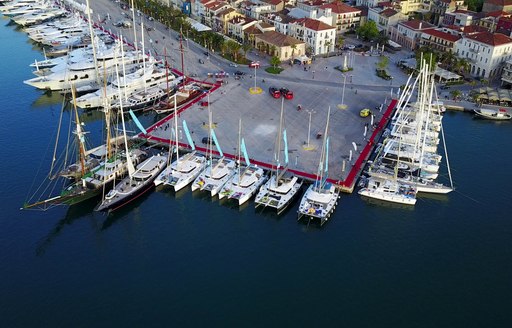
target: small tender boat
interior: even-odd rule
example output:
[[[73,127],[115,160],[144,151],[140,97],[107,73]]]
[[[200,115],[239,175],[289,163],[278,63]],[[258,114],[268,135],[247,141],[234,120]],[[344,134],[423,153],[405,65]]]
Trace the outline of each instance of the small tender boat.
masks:
[[[494,120],[510,120],[512,117],[512,115],[507,112],[507,110],[501,108],[497,110],[491,109],[474,109],[475,117],[477,117]]]

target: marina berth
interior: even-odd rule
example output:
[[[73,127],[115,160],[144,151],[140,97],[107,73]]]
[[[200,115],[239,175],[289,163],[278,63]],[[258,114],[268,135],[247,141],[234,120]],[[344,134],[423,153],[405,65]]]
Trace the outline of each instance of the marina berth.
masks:
[[[172,187],[176,193],[193,182],[196,177],[203,171],[206,166],[206,158],[194,151],[183,155],[173,162],[156,178],[154,182],[156,186],[163,185]]]

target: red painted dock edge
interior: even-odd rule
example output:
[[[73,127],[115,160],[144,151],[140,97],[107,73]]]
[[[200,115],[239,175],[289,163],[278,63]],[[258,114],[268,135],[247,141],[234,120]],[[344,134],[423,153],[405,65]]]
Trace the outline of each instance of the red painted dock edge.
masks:
[[[376,142],[387,124],[397,103],[397,99],[393,99],[386,110],[364,147],[361,151],[348,175],[346,180],[327,179],[327,181],[336,185],[343,191],[350,193],[352,192],[357,178],[364,166],[367,159],[370,155]],[[287,169],[291,172],[296,175],[307,179],[314,180],[318,177],[315,174],[304,172],[292,169]],[[174,114],[169,115],[147,129],[148,134],[155,129],[157,129],[165,123],[174,118]],[[138,135],[138,137],[147,139],[149,141],[163,143],[168,143],[170,139],[165,139],[142,134],[142,133]],[[275,169],[275,165],[250,159],[252,163],[266,169],[273,170]],[[179,110],[178,115],[206,96],[206,93],[198,97],[192,102],[188,104]],[[236,155],[224,153],[224,156],[231,159],[235,159]],[[179,146],[185,148],[191,148],[187,143],[179,143]],[[210,92],[217,90],[221,86],[214,84]],[[207,149],[203,147],[196,147],[197,151],[206,152]],[[215,156],[220,154],[214,151]]]
[[[338,183],[341,189],[345,191],[352,192],[357,178],[364,166],[373,149],[374,146],[378,140],[382,132],[387,125],[389,120],[392,115],[394,110],[397,103],[397,99],[392,99],[388,107],[382,117],[377,126],[374,130],[353,166],[346,179],[340,183],[336,181],[329,181],[333,183]]]

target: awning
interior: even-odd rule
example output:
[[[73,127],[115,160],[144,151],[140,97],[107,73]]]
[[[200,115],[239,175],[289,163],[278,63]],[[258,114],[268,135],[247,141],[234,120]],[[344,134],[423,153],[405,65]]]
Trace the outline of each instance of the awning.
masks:
[[[209,31],[211,30],[211,28],[189,17],[185,20],[191,24],[192,28],[198,31],[198,32]]]

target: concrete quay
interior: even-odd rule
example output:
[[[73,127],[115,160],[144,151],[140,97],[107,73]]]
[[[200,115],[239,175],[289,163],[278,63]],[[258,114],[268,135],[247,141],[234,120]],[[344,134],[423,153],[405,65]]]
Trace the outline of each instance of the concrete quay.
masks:
[[[269,87],[287,88],[295,93],[293,100],[284,100],[284,126],[287,130],[289,155],[289,169],[307,179],[314,180],[318,168],[321,149],[324,136],[317,138],[317,134],[324,132],[329,106],[331,110],[330,125],[329,180],[337,184],[344,192],[352,192],[358,176],[394,106],[392,90],[405,83],[407,76],[391,64],[388,70],[395,79],[388,81],[376,77],[375,66],[380,57],[365,56],[355,53],[347,53],[353,64],[353,70],[344,74],[333,68],[342,64],[343,57],[318,58],[306,67],[298,65],[282,65],[285,69],[280,75],[273,75],[265,72],[263,68],[268,66],[268,59],[253,51],[248,57],[260,61],[262,68],[255,70],[246,66],[232,67],[228,61],[214,54],[206,58],[202,46],[188,40],[184,45],[185,73],[198,81],[215,84],[217,79],[208,78],[208,73],[223,71],[231,74],[222,83],[179,111],[179,125],[186,121],[198,150],[206,151],[200,139],[208,135],[208,108],[200,105],[208,96],[216,134],[223,151],[229,157],[236,157],[238,144],[238,121],[242,119],[242,132],[251,161],[271,170],[274,162],[281,104],[281,100],[272,98],[268,92]],[[146,49],[158,57],[165,51],[172,66],[181,72],[181,56],[176,38],[177,33],[166,29],[162,24],[140,17],[146,26],[151,26],[153,31],[145,32]],[[133,31],[125,30],[119,31],[110,24],[123,17],[121,8],[113,2],[102,0],[91,4],[95,12],[110,12],[111,21],[96,24],[118,36],[121,32],[133,44]],[[147,129],[149,140],[168,144],[171,132],[170,126],[174,125],[171,114]],[[361,118],[359,113],[362,108],[370,108],[374,116],[373,121],[375,129],[370,125],[371,117]],[[244,72],[245,76],[237,81],[232,74],[238,70]],[[248,91],[255,86],[262,89],[262,94],[253,94]],[[186,147],[185,137],[180,128],[179,142]],[[199,59],[204,59],[204,64],[199,64]]]

